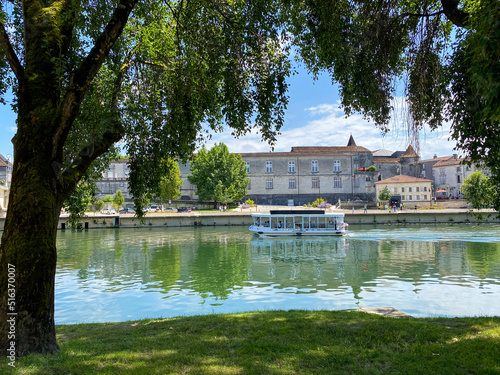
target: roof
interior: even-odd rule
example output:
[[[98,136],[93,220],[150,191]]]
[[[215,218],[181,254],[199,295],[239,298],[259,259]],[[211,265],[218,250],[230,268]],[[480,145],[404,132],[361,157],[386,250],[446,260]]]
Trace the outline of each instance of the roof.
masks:
[[[374,157],[373,159],[373,163],[376,164],[399,164],[400,160],[396,158],[386,157]]]
[[[12,164],[7,158],[0,154],[0,166],[12,166]]]
[[[454,156],[450,156],[438,157],[437,156],[431,159],[421,160],[421,163],[433,162],[437,162],[443,160],[448,160],[448,159],[453,157]]]
[[[357,146],[351,133],[347,146],[350,147],[355,147]]]
[[[419,156],[411,145],[409,145],[405,152],[401,157],[419,157]]]
[[[455,156],[452,156],[447,159],[438,161],[433,165],[433,169],[435,166],[436,168],[440,167],[451,166],[455,166],[463,164],[463,162],[467,161],[469,159],[463,158],[459,158],[454,155]]]
[[[394,152],[389,150],[381,149],[379,149],[372,152],[372,153],[374,157],[390,157],[392,156]]]
[[[384,184],[405,183],[419,183],[417,182],[426,183],[432,183],[432,181],[428,179],[417,178],[415,177],[403,175],[399,175],[388,179],[376,182],[375,185],[378,184]]]
[[[324,156],[341,155],[351,153],[371,153],[368,149],[358,146],[299,146],[297,147],[292,147],[291,152],[267,152],[245,153],[235,153],[242,156],[243,158],[248,157],[283,157],[306,156]]]

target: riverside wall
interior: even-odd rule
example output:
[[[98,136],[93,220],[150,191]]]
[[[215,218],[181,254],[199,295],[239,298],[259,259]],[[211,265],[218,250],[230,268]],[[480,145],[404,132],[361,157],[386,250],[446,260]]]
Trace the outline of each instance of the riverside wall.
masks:
[[[82,229],[107,228],[161,227],[224,226],[249,226],[252,222],[251,213],[248,209],[241,212],[195,212],[189,213],[147,214],[142,222],[132,215],[111,215],[91,214],[82,220]],[[393,212],[374,210],[368,210],[365,214],[364,210],[339,210],[345,213],[345,221],[350,224],[368,225],[379,224],[424,224],[447,223],[500,223],[499,212],[490,210],[473,211],[465,209],[427,210],[419,209]],[[59,222],[58,229],[68,229],[67,217],[61,216]],[[0,230],[3,230],[5,218],[0,218]]]

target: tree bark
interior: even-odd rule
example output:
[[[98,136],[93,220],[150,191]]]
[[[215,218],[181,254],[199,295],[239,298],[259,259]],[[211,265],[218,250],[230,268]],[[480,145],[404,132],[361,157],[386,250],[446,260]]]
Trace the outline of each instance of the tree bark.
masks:
[[[53,353],[58,349],[55,333],[54,310],[54,291],[57,254],[56,249],[56,233],[59,215],[63,199],[49,159],[45,159],[43,151],[34,160],[30,158],[31,150],[25,152],[20,141],[15,149],[12,183],[9,200],[9,206],[0,248],[0,309],[2,316],[0,327],[2,348],[10,355],[13,348],[17,357],[33,352],[42,353]]]
[[[7,216],[0,246],[0,344],[2,352],[13,358],[31,353],[54,353],[58,348],[55,332],[54,307],[56,263],[57,259],[56,238],[60,211],[64,200],[73,190],[92,162],[123,136],[124,130],[118,120],[98,140],[82,149],[77,159],[64,172],[62,169],[66,139],[78,114],[85,93],[103,63],[113,44],[121,34],[131,12],[138,0],[120,0],[109,22],[84,61],[70,76],[63,97],[55,63],[66,52],[69,46],[77,2],[66,0],[59,15],[61,23],[45,22],[44,16],[51,18],[52,14],[35,1],[26,2],[23,11],[25,35],[24,66],[21,65],[11,45],[5,28],[0,18],[0,44],[18,81],[18,108],[17,133],[13,140],[14,152],[13,174]]]

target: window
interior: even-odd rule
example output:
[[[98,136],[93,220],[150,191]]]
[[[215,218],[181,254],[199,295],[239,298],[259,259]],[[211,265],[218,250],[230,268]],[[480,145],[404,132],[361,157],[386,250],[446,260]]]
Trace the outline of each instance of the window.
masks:
[[[457,175],[457,183],[461,183],[461,175]]]
[[[402,194],[403,193],[405,192],[405,188],[403,186],[401,189]]]
[[[416,195],[416,200],[420,200],[420,195]]]
[[[446,175],[439,175],[439,178],[440,184],[445,184],[446,182]]]
[[[408,200],[412,200],[412,195],[409,195],[408,198]]]
[[[408,190],[408,192],[412,192],[412,187],[409,187]]]
[[[293,179],[289,179],[289,189],[295,189],[296,187],[296,181],[294,177]]]
[[[266,189],[273,189],[273,181],[272,179],[268,179],[267,181],[266,179]]]
[[[425,187],[422,187],[422,191],[425,192],[427,192],[427,187],[423,186]]]
[[[427,195],[423,195],[423,199],[425,200],[429,199],[427,197]]]
[[[250,174],[250,164],[249,162],[245,162],[246,170],[247,175],[249,172]]]
[[[419,187],[416,187],[416,192],[419,192]]]
[[[311,167],[311,172],[318,172],[318,162],[319,161],[315,160],[313,162],[312,160]]]
[[[266,173],[273,173],[272,166],[272,161],[266,161]]]
[[[334,188],[342,188],[341,178],[339,177],[334,177]]]
[[[312,178],[312,188],[316,188],[319,189],[320,187],[320,182],[318,177],[314,177],[316,178]]]
[[[289,161],[288,164],[288,172],[291,173],[295,173],[295,161]]]
[[[334,170],[332,171],[336,172],[340,172],[341,170],[341,164],[340,160],[334,160]]]

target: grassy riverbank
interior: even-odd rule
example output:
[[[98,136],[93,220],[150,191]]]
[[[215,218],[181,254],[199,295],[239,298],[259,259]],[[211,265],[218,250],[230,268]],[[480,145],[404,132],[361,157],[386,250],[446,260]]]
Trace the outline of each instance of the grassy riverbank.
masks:
[[[213,315],[109,324],[64,325],[56,327],[61,350],[55,355],[33,355],[17,359],[14,373],[21,374],[270,374],[444,374],[500,374],[500,318],[442,318],[436,319],[390,318],[360,312],[332,311],[274,311],[223,315]]]

